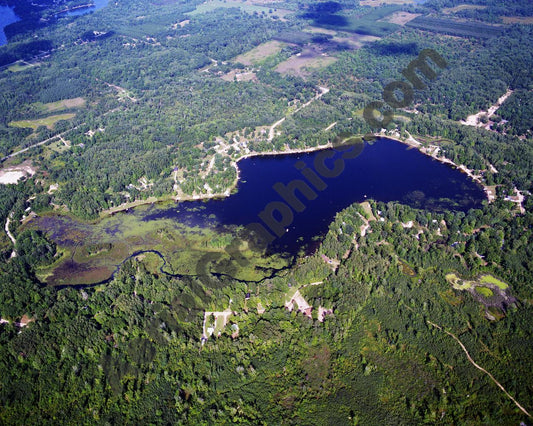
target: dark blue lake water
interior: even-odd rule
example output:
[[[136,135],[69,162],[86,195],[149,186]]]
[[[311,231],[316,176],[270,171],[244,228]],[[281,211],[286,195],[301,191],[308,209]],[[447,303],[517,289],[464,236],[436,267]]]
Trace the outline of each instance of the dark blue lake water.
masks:
[[[104,7],[109,3],[109,0],[94,0],[94,6],[90,7],[77,9],[67,12],[66,12],[62,15],[66,16],[78,16],[93,12],[103,8]]]
[[[272,188],[277,182],[286,185],[295,180],[308,181],[295,166],[305,164],[309,171],[318,171],[316,165],[323,164],[330,169],[334,169],[334,161],[344,169],[335,177],[326,177],[318,175],[327,187],[318,189],[312,184],[307,183],[316,195],[316,199],[310,200],[296,190],[296,194],[303,204],[303,211],[297,212],[292,209],[293,217],[290,223],[283,224],[284,234],[272,243],[276,251],[285,251],[294,254],[305,245],[313,241],[313,237],[324,235],[336,213],[353,203],[373,199],[386,202],[397,201],[414,207],[440,211],[447,210],[466,211],[472,208],[480,208],[485,197],[483,189],[464,174],[396,141],[385,139],[379,139],[371,145],[366,144],[362,153],[354,159],[342,158],[351,151],[320,151],[298,155],[253,157],[240,161],[241,181],[238,186],[238,192],[225,199],[204,201],[184,202],[162,209],[158,208],[142,213],[146,221],[162,218],[171,218],[194,225],[247,225],[253,222],[265,223],[258,215],[272,202],[288,203]],[[287,213],[284,217],[278,212],[270,216],[277,221],[288,218]],[[324,156],[331,156],[324,161]]]
[[[19,19],[14,12],[12,7],[4,6],[0,6],[0,46],[7,44],[7,39],[4,30],[5,27],[13,23],[18,21]]]

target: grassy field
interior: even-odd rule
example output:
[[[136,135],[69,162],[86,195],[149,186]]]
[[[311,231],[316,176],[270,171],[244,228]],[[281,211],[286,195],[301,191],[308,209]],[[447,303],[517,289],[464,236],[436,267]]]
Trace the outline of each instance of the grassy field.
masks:
[[[284,61],[279,64],[278,65],[275,70],[280,73],[286,75],[294,75],[303,77],[310,74],[311,70],[323,68],[337,61],[337,58],[328,56],[323,56],[320,52],[310,48],[306,48],[300,53],[302,54],[295,55]]]
[[[419,14],[412,13],[401,11],[400,12],[396,12],[379,20],[382,22],[387,22],[403,26],[403,25],[421,15]]]
[[[494,293],[493,292],[492,290],[486,287],[480,286],[476,286],[474,290],[483,296],[488,297],[492,297]]]
[[[266,59],[280,52],[286,44],[282,42],[273,40],[263,43],[251,50],[234,58],[234,62],[241,63],[245,65],[256,65],[260,63]]]
[[[502,290],[505,290],[509,288],[509,285],[505,283],[491,275],[487,274],[482,275],[475,280],[471,281],[464,280],[460,278],[454,273],[446,274],[446,280],[452,284],[453,288],[459,290],[463,290],[470,289],[474,287],[476,291],[483,295],[487,295],[489,293],[485,290],[490,290],[492,296],[492,291],[487,285],[491,286],[492,285]]]
[[[454,289],[460,290],[464,290],[472,288],[472,285],[473,281],[465,281],[461,279],[455,274],[451,273],[446,275],[446,280],[451,283]]]
[[[422,30],[462,37],[466,37],[489,38],[498,36],[502,34],[503,28],[480,23],[478,22],[465,22],[449,19],[432,18],[424,16],[420,16],[406,23],[406,26]]]
[[[445,14],[451,14],[464,10],[473,10],[484,9],[488,6],[481,5],[464,4],[456,6],[455,7],[443,8],[442,11]]]
[[[46,113],[59,112],[70,109],[76,109],[84,107],[87,104],[84,98],[79,97],[75,98],[62,100],[55,102],[43,104],[35,104],[41,111]]]
[[[315,18],[314,26],[334,30],[381,37],[385,36],[399,29],[399,25],[389,22],[384,22],[384,18],[400,10],[398,6],[387,6],[377,9],[373,9],[368,13],[362,16],[346,16],[338,14],[324,15],[320,15]]]
[[[63,120],[69,120],[74,118],[76,114],[72,113],[62,114],[50,116],[43,118],[31,120],[27,120],[13,121],[9,123],[9,126],[21,128],[30,128],[34,130],[41,126],[44,126],[51,130],[52,130],[57,122]]]
[[[413,0],[360,0],[359,4],[362,6],[366,6],[379,7],[383,5],[396,5],[413,4],[416,2]]]
[[[40,62],[33,63],[29,63],[24,61],[17,61],[16,63],[8,67],[8,70],[12,72],[20,72],[38,66],[42,65],[41,64]]]
[[[505,283],[494,277],[490,275],[483,275],[481,278],[480,282],[483,283],[487,283],[496,285],[498,287],[503,290],[507,289],[509,286]]]
[[[503,16],[502,19],[505,24],[518,24],[529,25],[533,24],[533,17],[529,16],[528,17],[516,16],[511,17],[509,16]]]
[[[276,16],[282,20],[289,14],[294,13],[293,11],[289,10],[270,7],[259,6],[247,1],[244,2],[240,1],[232,1],[213,0],[200,4],[202,5],[197,6],[195,10],[187,13],[187,15],[192,16],[213,11],[220,8],[239,8],[248,13],[252,13],[256,12],[261,14],[265,14],[269,16]]]

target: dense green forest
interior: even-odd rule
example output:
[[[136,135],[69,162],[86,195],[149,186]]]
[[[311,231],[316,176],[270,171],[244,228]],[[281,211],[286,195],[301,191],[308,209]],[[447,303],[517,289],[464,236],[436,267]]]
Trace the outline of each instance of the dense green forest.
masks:
[[[460,0],[429,0],[425,3],[374,7],[351,1],[275,2],[118,0],[95,12],[73,17],[63,13],[87,2],[75,0],[44,2],[0,0],[0,4],[12,6],[20,20],[4,29],[9,42],[0,48],[0,140],[1,174],[29,166],[35,173],[12,184],[0,184],[0,222],[8,228],[0,236],[0,424],[423,424],[529,424],[533,411],[532,342],[533,224],[533,137],[532,112],[533,26],[519,20],[533,16],[529,0],[472,0],[466,8]],[[445,157],[472,170],[495,194],[495,200],[469,212],[438,212],[371,200],[339,212],[314,252],[295,258],[292,266],[260,282],[246,282],[227,275],[171,276],[161,267],[161,258],[148,254],[131,258],[103,285],[62,288],[47,286],[44,272],[65,255],[46,233],[26,226],[32,215],[69,214],[89,225],[125,203],[228,194],[235,186],[238,159],[249,154],[324,146],[337,135],[381,132],[364,121],[363,110],[370,102],[383,101],[383,89],[393,81],[407,81],[402,73],[423,49],[433,49],[448,62],[422,90],[415,90],[412,105],[394,110],[394,119],[384,131],[405,141],[414,136],[427,149],[438,147]],[[509,91],[510,95],[492,116],[480,118],[488,128],[463,125],[468,116],[487,110]],[[220,248],[233,240],[225,234],[210,242]],[[105,253],[106,247],[94,246],[87,255]],[[227,324],[221,323],[224,310],[232,311]],[[525,196],[519,204],[510,196]]]

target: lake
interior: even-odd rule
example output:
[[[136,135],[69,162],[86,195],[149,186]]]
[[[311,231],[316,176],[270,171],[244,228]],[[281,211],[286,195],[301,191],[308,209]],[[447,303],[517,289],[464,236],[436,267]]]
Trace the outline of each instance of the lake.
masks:
[[[68,16],[78,16],[93,12],[103,8],[109,3],[109,0],[94,0],[94,6],[81,8],[66,12],[61,15]]]
[[[355,202],[361,202],[370,199],[386,202],[395,201],[415,207],[439,211],[447,210],[466,211],[472,208],[480,208],[485,197],[483,189],[464,174],[396,141],[388,139],[378,139],[371,146],[367,145],[362,153],[357,158],[344,160],[344,170],[336,178],[323,178],[326,188],[322,190],[313,189],[317,196],[314,200],[309,200],[301,194],[297,193],[304,206],[303,212],[295,212],[293,222],[286,226],[286,233],[271,244],[277,249],[295,254],[300,248],[326,232],[336,213]],[[204,225],[208,223],[246,225],[253,222],[262,222],[258,215],[270,202],[283,201],[280,195],[273,189],[273,185],[279,182],[286,185],[295,180],[306,180],[295,166],[301,160],[310,170],[314,169],[314,162],[324,151],[296,155],[253,157],[240,161],[241,179],[238,185],[238,192],[225,199],[188,202],[143,216],[145,221],[170,218],[195,225]],[[333,157],[327,160],[331,164],[342,157],[342,153],[334,152]]]
[[[16,15],[12,7],[4,6],[0,6],[0,46],[7,44],[7,39],[4,30],[5,27],[13,23],[18,21],[20,19]]]
[[[236,193],[226,198],[142,206],[104,219],[95,224],[88,224],[69,217],[54,214],[37,217],[30,222],[30,227],[42,230],[66,252],[66,260],[51,271],[46,281],[52,285],[87,284],[105,281],[117,270],[117,266],[133,254],[148,251],[156,252],[165,262],[165,272],[176,274],[195,275],[201,258],[206,252],[219,249],[231,241],[223,239],[237,227],[257,223],[277,231],[278,235],[269,247],[270,261],[259,257],[253,260],[261,268],[251,268],[240,271],[240,279],[258,280],[279,270],[293,257],[307,248],[316,247],[316,241],[326,233],[337,212],[354,203],[372,199],[385,202],[395,201],[415,207],[438,211],[452,210],[461,211],[482,207],[482,201],[486,199],[483,189],[464,174],[396,141],[383,138],[365,146],[359,156],[353,155],[356,148],[331,149],[302,154],[252,157],[239,161],[240,177]],[[295,185],[306,193],[286,191]],[[227,241],[220,246],[217,240]]]

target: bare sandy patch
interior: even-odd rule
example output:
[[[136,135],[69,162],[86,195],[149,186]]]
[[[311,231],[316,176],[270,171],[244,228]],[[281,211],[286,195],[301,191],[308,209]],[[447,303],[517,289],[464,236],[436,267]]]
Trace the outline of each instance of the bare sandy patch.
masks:
[[[21,179],[27,176],[32,176],[35,174],[36,170],[32,168],[30,163],[31,162],[27,161],[17,166],[10,166],[0,170],[0,184],[15,184]]]
[[[471,126],[479,127],[483,127],[489,131],[492,123],[490,119],[513,92],[514,90],[508,89],[506,93],[501,96],[494,105],[490,107],[487,111],[481,111],[475,114],[468,116],[466,120],[461,120],[461,124]],[[481,120],[484,115],[487,119],[487,123],[483,123]]]

